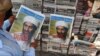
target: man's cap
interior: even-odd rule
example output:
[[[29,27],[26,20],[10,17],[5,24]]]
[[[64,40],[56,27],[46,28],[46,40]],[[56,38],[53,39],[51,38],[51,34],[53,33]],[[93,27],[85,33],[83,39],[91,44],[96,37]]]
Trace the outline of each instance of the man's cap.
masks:
[[[25,16],[24,19],[23,23],[24,22],[28,22],[33,23],[37,28],[39,24],[38,22],[34,17],[30,16]]]
[[[63,26],[67,28],[68,28],[68,24],[66,22],[62,21],[57,21],[55,25],[55,27],[62,26]]]

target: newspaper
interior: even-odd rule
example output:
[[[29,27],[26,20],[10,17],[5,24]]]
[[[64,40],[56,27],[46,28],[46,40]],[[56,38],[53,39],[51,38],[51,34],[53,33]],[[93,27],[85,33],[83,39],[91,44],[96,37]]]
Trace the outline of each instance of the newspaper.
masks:
[[[49,27],[50,25],[49,30],[49,37],[53,39],[51,40],[54,40],[54,42],[59,42],[60,43],[67,42],[68,38],[69,40],[71,36],[71,32],[72,30],[74,17],[64,16],[63,15],[51,14],[50,17],[50,23]]]
[[[38,33],[39,35],[40,30],[45,18],[45,16],[39,12],[33,10],[23,5],[22,4],[16,16],[16,18],[10,30],[11,34],[12,32],[12,36],[14,36],[14,37],[20,46],[22,50],[27,50],[29,48],[30,42],[34,42],[34,39],[37,39]]]

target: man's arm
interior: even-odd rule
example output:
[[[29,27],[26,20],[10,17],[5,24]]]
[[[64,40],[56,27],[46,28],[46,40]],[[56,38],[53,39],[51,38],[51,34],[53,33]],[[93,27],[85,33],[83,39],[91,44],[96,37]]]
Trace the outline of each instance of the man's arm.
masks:
[[[25,51],[24,56],[36,56],[35,53],[35,49],[32,47],[30,47],[29,50]]]

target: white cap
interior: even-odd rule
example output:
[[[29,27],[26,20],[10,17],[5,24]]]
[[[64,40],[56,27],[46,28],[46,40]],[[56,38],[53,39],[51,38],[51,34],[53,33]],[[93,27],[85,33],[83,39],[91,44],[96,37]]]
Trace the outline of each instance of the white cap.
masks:
[[[24,22],[28,22],[33,23],[37,28],[38,26],[38,22],[34,17],[30,16],[25,16],[24,19],[23,23]]]
[[[57,21],[55,25],[55,27],[59,26],[63,26],[68,28],[68,24],[66,22],[62,21]]]

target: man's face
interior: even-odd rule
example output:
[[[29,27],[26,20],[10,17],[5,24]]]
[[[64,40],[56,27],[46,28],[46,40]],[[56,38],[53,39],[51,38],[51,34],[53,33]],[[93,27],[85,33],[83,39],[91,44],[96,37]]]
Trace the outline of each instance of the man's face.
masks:
[[[57,32],[59,33],[63,33],[61,34],[65,33],[66,30],[65,30],[64,26],[57,26]]]
[[[29,22],[25,22],[23,28],[23,33],[28,34],[33,30],[33,24]]]
[[[56,27],[57,31],[57,36],[60,38],[65,39],[66,35],[67,35],[68,29],[66,27],[62,26],[58,26]]]

